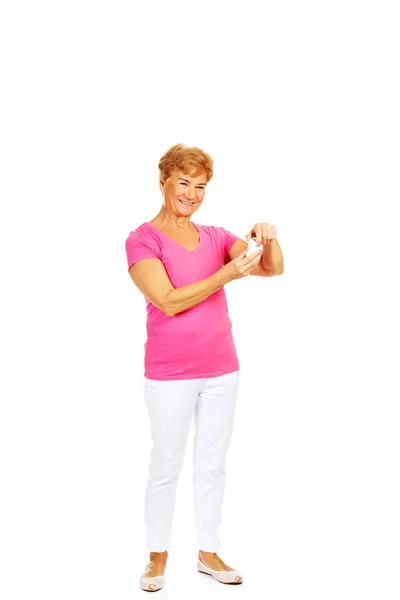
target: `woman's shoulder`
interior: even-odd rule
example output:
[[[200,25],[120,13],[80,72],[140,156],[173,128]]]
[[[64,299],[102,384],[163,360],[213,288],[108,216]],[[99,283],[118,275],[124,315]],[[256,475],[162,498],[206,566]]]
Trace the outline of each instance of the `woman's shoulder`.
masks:
[[[156,233],[150,223],[144,222],[136,227],[134,230],[130,231],[126,239],[126,244],[130,244],[135,243],[149,246],[153,247],[158,241]]]
[[[128,238],[138,239],[145,238],[149,236],[149,231],[148,224],[149,223],[145,222],[136,227],[136,228],[129,232]]]
[[[146,230],[148,223],[149,222],[143,222],[130,232],[130,234],[135,234],[136,232],[141,233],[142,233]]]
[[[159,241],[157,237],[153,232],[151,227],[147,227],[145,222],[130,232],[126,239],[125,244],[126,252],[128,257],[128,261],[135,260],[142,258],[146,258],[155,257],[161,259],[162,255],[162,249]]]

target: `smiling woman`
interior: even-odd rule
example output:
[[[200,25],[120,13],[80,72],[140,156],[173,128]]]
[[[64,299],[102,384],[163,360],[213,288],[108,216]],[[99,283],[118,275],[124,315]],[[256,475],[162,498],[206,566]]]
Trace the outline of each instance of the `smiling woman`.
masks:
[[[165,199],[165,208],[172,207],[174,202],[179,202],[180,206],[194,207],[195,210],[183,214],[192,214],[199,208],[204,197],[206,186],[213,175],[213,161],[209,155],[196,147],[192,148],[187,148],[181,144],[177,144],[171,148],[161,159],[159,163],[160,175],[160,187]],[[161,224],[165,215],[164,206],[158,215],[152,222]],[[184,226],[184,222],[182,222],[182,229]],[[175,223],[179,226],[179,222]]]
[[[207,185],[213,175],[213,162],[210,156],[199,148],[176,144],[159,161],[159,183],[164,199],[159,213],[150,221],[142,224],[131,232],[125,243],[130,277],[145,297],[147,308],[147,340],[145,346],[145,370],[144,393],[151,426],[153,445],[145,498],[145,512],[147,547],[150,552],[150,562],[140,580],[140,586],[147,591],[154,591],[164,586],[164,576],[174,509],[176,486],[185,455],[186,442],[193,417],[195,422],[194,459],[194,509],[199,548],[198,571],[212,576],[222,583],[240,584],[242,579],[238,572],[224,563],[216,553],[220,546],[219,536],[225,475],[225,461],[231,437],[239,382],[239,364],[232,333],[224,286],[235,279],[245,277],[260,268],[261,252],[256,251],[246,257],[247,242],[222,227],[200,225],[191,221],[192,216],[202,205]]]

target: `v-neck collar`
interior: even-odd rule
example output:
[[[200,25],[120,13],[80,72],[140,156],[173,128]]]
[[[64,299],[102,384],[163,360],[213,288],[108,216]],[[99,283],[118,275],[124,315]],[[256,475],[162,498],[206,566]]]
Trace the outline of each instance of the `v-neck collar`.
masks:
[[[190,254],[192,254],[197,251],[202,242],[202,235],[200,230],[193,221],[191,221],[192,225],[194,225],[199,234],[199,240],[198,244],[194,250],[189,250],[180,244],[175,240],[166,234],[157,227],[152,223],[150,222],[146,222],[147,225],[149,225],[155,229],[160,233],[170,240],[170,241],[174,243]]]

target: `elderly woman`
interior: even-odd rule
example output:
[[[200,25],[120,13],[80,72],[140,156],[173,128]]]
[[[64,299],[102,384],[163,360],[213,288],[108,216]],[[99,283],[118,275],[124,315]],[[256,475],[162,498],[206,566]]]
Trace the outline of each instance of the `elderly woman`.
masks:
[[[210,575],[223,584],[242,584],[242,576],[216,555],[221,545],[219,538],[225,475],[225,461],[231,437],[239,382],[239,364],[233,339],[224,286],[234,280],[251,275],[267,277],[283,273],[283,259],[274,226],[264,222],[255,224],[244,240],[220,226],[205,226],[192,222],[192,216],[201,207],[207,186],[213,174],[213,161],[207,153],[198,148],[178,144],[171,147],[162,157],[159,163],[160,186],[164,199],[161,209],[153,219],[142,224],[129,234],[125,244],[130,277],[145,298],[147,311],[147,338],[145,349],[144,395],[150,422],[153,446],[145,495],[145,525],[150,562],[140,578],[140,587],[146,591],[157,591],[163,587],[174,508],[177,483],[183,462],[192,418],[195,424],[193,463],[194,513],[199,549],[197,567],[199,572]],[[252,237],[256,239],[258,249],[246,253]]]

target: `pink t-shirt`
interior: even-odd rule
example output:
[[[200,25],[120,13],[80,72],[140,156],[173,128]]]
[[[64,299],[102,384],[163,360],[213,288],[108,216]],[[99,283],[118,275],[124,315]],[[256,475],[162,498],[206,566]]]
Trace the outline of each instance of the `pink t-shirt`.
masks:
[[[223,287],[197,305],[173,316],[168,316],[145,298],[147,313],[147,339],[145,345],[145,369],[144,376],[149,379],[164,380],[192,379],[214,377],[239,370],[239,363],[231,330],[232,326],[228,311],[225,291]],[[176,288],[191,284],[206,278],[224,266],[228,251],[239,237],[219,226],[205,226],[192,223],[200,233],[200,242],[194,251],[190,252],[162,232],[150,222],[146,222],[130,233],[125,243],[128,269],[137,261],[154,257],[161,260],[172,284]]]

